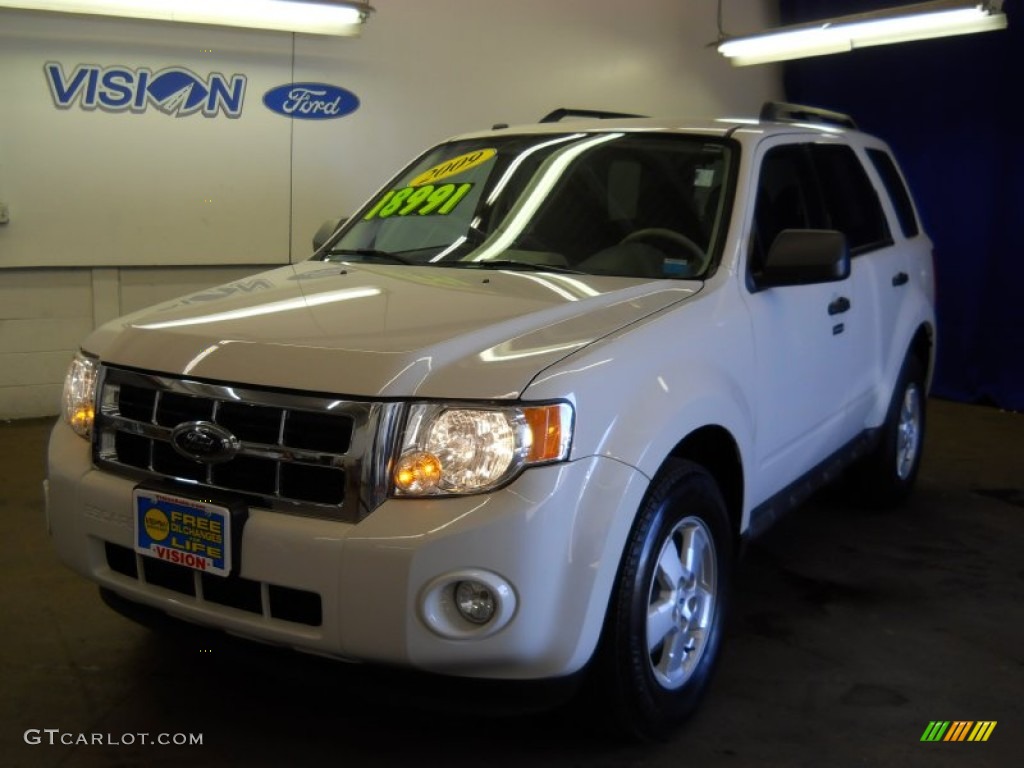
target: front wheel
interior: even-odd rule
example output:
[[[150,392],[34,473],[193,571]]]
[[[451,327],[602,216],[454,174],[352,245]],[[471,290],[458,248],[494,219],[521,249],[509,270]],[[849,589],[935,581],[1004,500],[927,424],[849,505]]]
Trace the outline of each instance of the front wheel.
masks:
[[[709,681],[719,651],[732,575],[733,542],[725,503],[711,474],[690,461],[674,460],[657,476],[639,513],[626,546],[607,621],[600,665],[601,680],[615,704],[617,724],[633,734],[645,738],[662,736],[695,708]]]

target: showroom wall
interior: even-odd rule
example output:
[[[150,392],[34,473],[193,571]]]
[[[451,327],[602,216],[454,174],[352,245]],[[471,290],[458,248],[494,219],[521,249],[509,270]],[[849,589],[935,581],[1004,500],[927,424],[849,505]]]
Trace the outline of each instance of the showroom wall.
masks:
[[[778,67],[732,68],[708,44],[717,37],[716,3],[665,0],[374,0],[375,11],[360,38],[338,38],[0,10],[0,222],[6,209],[10,222],[0,225],[0,419],[56,414],[64,368],[79,343],[96,325],[139,307],[309,256],[309,238],[323,220],[353,210],[411,156],[448,135],[501,123],[531,122],[557,106],[610,109],[648,114],[754,114],[763,100],[782,94]],[[299,104],[262,99],[269,91],[292,82],[333,85],[319,109],[331,119],[295,119]],[[744,2],[730,30],[753,30],[774,22],[775,1]]]

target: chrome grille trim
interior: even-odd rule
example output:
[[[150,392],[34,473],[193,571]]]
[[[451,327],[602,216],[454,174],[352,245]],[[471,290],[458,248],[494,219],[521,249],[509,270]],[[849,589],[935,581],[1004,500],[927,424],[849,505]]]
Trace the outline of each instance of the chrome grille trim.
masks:
[[[188,486],[242,494],[257,499],[261,506],[288,513],[357,522],[382,503],[387,492],[388,449],[399,420],[402,405],[395,403],[345,400],[298,393],[269,391],[203,382],[104,366],[100,373],[99,403],[93,440],[94,463],[99,467],[136,480],[167,480]],[[240,447],[234,458],[220,465],[181,459],[170,454],[174,412],[163,408],[167,400],[205,411],[214,424],[235,405],[260,407],[264,412],[243,414],[258,417],[240,431],[263,431],[265,440],[248,440],[239,435]],[[335,444],[323,449],[317,426],[322,426]],[[178,462],[182,472],[162,471],[160,467]],[[122,392],[127,392],[141,401],[123,403]],[[232,482],[217,481],[217,471],[225,472]],[[351,428],[346,447],[342,425],[347,423]],[[308,479],[316,492],[303,497]],[[245,481],[250,476],[265,486],[255,487]],[[315,428],[299,434],[294,431],[309,424]],[[288,474],[292,477],[290,489],[285,486]],[[124,441],[132,441],[132,450],[125,448]],[[160,454],[173,461],[161,463]],[[264,478],[263,468],[274,475]],[[289,421],[294,426],[289,440]],[[322,498],[329,491],[330,501]]]
[[[340,459],[347,454],[326,453],[277,445],[262,444],[243,441],[237,455],[264,458],[282,462],[294,461],[315,466],[342,466]],[[118,431],[168,443],[173,429],[157,425],[138,422],[118,416],[105,418],[106,427]],[[149,464],[152,468],[152,457]],[[207,470],[213,470],[211,465]]]

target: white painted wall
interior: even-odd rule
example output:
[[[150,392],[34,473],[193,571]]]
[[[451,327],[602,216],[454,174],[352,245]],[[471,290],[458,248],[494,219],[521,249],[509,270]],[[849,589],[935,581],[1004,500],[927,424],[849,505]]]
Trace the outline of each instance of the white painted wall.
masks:
[[[0,419],[56,413],[64,367],[79,341],[97,324],[141,306],[307,256],[311,235],[324,219],[349,212],[411,156],[446,136],[503,122],[531,122],[555,107],[601,108],[658,115],[754,114],[763,100],[782,94],[777,68],[733,69],[706,45],[717,36],[715,1],[635,0],[375,0],[376,11],[358,40],[0,10],[0,203],[8,205],[11,221],[0,227]],[[241,117],[168,116],[152,108],[140,114],[55,107],[43,70],[47,61],[60,62],[69,75],[79,63],[152,69],[181,65],[199,73],[245,74],[248,84]],[[362,105],[354,114],[328,122],[293,121],[266,110],[260,99],[269,88],[293,81],[329,82],[357,93]],[[774,1],[743,3],[744,16],[729,23],[748,31],[773,22]]]

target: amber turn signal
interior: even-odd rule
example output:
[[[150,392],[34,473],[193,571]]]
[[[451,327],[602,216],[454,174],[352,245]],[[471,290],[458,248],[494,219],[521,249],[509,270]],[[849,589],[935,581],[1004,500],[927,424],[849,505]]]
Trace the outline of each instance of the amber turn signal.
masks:
[[[532,435],[532,442],[527,455],[527,463],[538,463],[558,460],[565,458],[566,438],[570,424],[562,424],[569,412],[565,405],[555,404],[544,406],[523,408],[523,414]]]

